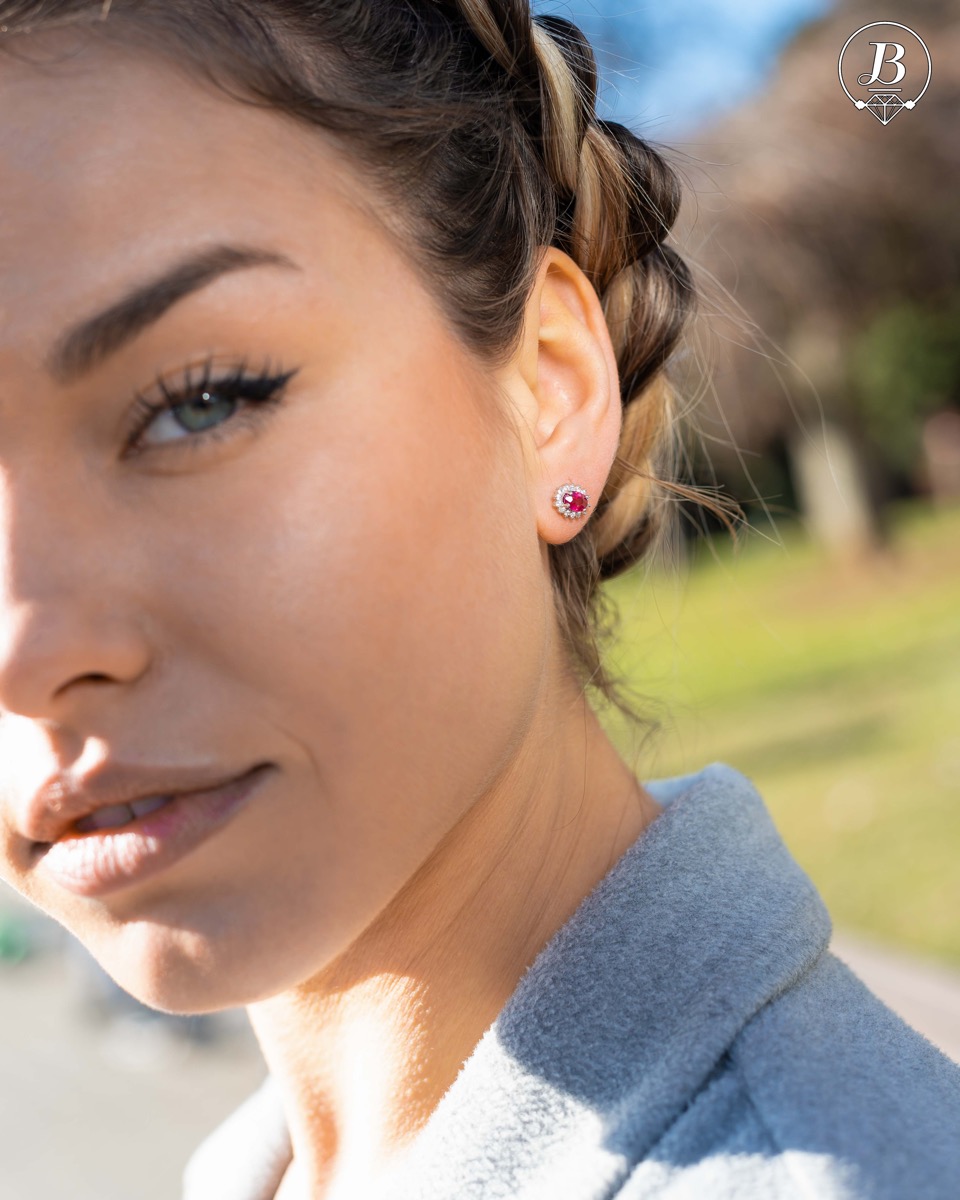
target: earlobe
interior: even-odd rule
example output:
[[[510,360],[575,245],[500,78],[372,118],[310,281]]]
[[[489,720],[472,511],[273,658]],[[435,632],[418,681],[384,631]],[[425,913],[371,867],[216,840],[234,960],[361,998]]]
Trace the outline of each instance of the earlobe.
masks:
[[[530,300],[528,336],[524,348],[528,356],[527,370],[537,407],[534,433],[541,480],[537,485],[538,532],[545,542],[559,543],[569,540],[583,525],[605,483],[619,444],[622,415],[616,360],[604,314],[595,289],[572,258],[553,246],[545,253]],[[535,370],[529,356],[535,355]]]

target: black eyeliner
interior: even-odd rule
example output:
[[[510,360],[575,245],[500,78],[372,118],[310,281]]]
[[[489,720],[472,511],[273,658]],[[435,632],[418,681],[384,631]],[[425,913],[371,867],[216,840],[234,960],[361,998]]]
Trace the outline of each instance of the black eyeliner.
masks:
[[[299,368],[276,373],[268,363],[257,375],[249,372],[246,359],[227,373],[215,374],[212,357],[200,367],[200,375],[194,380],[194,367],[187,368],[180,382],[172,386],[163,376],[159,376],[154,385],[163,396],[163,401],[151,400],[143,393],[138,393],[135,399],[132,429],[128,435],[126,445],[128,450],[134,448],[134,458],[150,447],[136,448],[136,441],[157,415],[199,399],[206,393],[214,393],[231,400],[248,402],[249,406],[241,409],[222,423],[207,430],[195,431],[184,429],[184,437],[160,445],[196,444],[229,436],[235,426],[265,415],[272,408],[282,402],[285,387],[298,372]]]

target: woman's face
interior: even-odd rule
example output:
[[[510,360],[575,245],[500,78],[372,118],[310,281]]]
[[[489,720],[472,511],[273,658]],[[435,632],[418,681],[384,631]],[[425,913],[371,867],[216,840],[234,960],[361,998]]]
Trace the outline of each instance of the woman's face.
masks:
[[[259,1000],[309,976],[345,950],[403,886],[508,759],[538,684],[549,608],[528,463],[521,442],[490,422],[491,377],[473,366],[394,242],[362,205],[363,188],[321,134],[192,83],[162,60],[87,45],[74,60],[43,70],[13,60],[0,62],[0,132],[0,872],[5,880],[73,932],[122,985],[146,1002],[171,1011],[201,1011]],[[239,773],[258,763],[274,763],[246,804],[206,840],[161,872],[103,894],[83,894],[48,875],[31,834],[30,797],[58,770],[92,773],[104,761]],[[93,340],[66,336],[134,290],[204,255],[206,264]],[[243,372],[266,394],[275,375],[290,375],[275,404],[240,398],[229,379]],[[164,385],[180,407],[148,417],[138,413],[135,396],[162,402]],[[247,260],[221,253],[209,271],[211,249],[230,246],[256,252]]]

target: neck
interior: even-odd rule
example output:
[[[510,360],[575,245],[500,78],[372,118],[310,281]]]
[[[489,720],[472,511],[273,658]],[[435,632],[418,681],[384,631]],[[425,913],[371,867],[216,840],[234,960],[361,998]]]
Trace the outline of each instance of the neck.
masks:
[[[308,1183],[308,1195],[331,1200],[368,1193],[422,1128],[483,1034],[501,1010],[534,957],[661,810],[623,762],[582,696],[534,726],[508,769],[444,839],[425,864],[344,955],[298,987],[247,1007],[269,1070],[280,1087],[291,1135],[297,1175]]]

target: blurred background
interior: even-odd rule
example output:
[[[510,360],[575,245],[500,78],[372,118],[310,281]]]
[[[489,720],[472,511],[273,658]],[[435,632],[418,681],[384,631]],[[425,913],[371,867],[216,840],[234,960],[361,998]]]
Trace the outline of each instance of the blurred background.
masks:
[[[818,886],[835,920],[834,950],[910,1023],[960,1062],[960,392],[960,1],[921,0],[886,8],[821,0],[678,0],[672,5],[606,0],[534,4],[580,23],[596,47],[602,73],[600,115],[624,122],[666,151],[688,189],[674,241],[694,263],[706,292],[689,350],[680,364],[690,408],[684,477],[737,499],[749,518],[736,546],[716,519],[686,504],[668,553],[607,585],[622,617],[614,655],[660,730],[643,745],[613,716],[603,717],[645,780],[692,771],[725,760],[754,779],[790,849]],[[177,1200],[183,1163],[197,1143],[258,1085],[265,1071],[242,1009],[200,1018],[173,1018],[145,1008],[117,988],[71,936],[0,885],[0,1192],[5,1200]],[[903,22],[923,38],[933,61],[932,81],[920,104],[886,123],[853,106],[838,85],[837,59],[848,36],[880,18]]]

